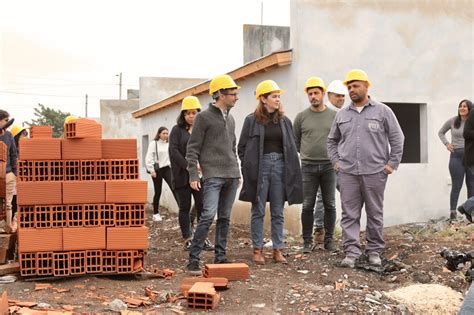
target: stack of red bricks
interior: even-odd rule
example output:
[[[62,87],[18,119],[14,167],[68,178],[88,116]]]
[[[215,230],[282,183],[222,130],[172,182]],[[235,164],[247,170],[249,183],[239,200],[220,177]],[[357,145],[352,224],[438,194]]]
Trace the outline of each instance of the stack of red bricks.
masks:
[[[0,141],[0,221],[6,219],[6,174],[7,154],[7,147],[4,143]]]
[[[147,193],[147,182],[139,180],[136,139],[102,139],[102,126],[93,120],[79,119],[65,125],[65,139],[51,138],[51,127],[32,127],[30,139],[22,138],[20,142],[20,153],[18,165],[17,197],[18,209],[18,246],[21,276],[67,276],[87,274],[122,274],[140,271],[143,266],[144,251],[148,248],[148,230],[145,224],[145,208]]]

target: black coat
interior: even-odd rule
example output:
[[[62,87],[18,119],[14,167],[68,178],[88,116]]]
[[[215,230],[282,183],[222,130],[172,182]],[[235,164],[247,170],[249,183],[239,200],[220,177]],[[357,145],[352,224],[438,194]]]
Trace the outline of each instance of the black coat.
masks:
[[[471,110],[465,123],[464,127],[463,136],[465,140],[464,163],[466,167],[474,166],[474,110]]]
[[[189,174],[187,170],[187,162],[185,158],[187,149],[187,145],[190,135],[188,131],[184,128],[175,125],[172,129],[169,138],[169,156],[171,165],[172,181],[172,189],[175,189],[185,187],[189,184]]]
[[[261,165],[263,157],[263,153],[265,129],[264,125],[257,122],[254,114],[250,114],[245,119],[238,145],[238,154],[241,161],[241,170],[243,177],[243,183],[239,198],[242,201],[256,202],[260,185],[261,175]],[[302,176],[299,158],[297,152],[291,121],[285,116],[280,122],[283,138],[283,150],[285,166],[285,200],[290,204],[295,204],[302,203],[303,199]]]

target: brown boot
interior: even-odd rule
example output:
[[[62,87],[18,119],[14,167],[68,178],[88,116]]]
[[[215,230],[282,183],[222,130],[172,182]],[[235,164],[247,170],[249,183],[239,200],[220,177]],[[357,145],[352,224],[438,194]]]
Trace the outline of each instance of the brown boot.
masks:
[[[274,249],[273,252],[273,258],[276,263],[288,264],[287,263],[287,261],[284,257],[280,249]]]
[[[255,248],[254,250],[253,248],[253,258],[252,258],[255,264],[261,265],[265,264],[265,260],[262,251],[262,249]]]

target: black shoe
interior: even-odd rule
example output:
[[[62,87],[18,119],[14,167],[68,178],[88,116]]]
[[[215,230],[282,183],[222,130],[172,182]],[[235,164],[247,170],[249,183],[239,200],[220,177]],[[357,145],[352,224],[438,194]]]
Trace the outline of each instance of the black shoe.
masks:
[[[196,276],[202,276],[202,269],[198,261],[191,261],[187,266],[187,270],[188,274]]]
[[[212,251],[216,248],[214,246],[209,239],[206,239],[204,243],[204,245],[203,250],[206,251]]]
[[[465,210],[462,205],[457,208],[457,211],[466,216],[466,217],[472,224],[472,218],[471,214],[466,211]]]
[[[330,252],[336,252],[337,250],[337,248],[333,239],[329,239],[324,241],[324,249]]]
[[[305,242],[303,246],[302,253],[304,254],[308,254],[312,252],[313,248],[313,244],[308,242]]]
[[[220,259],[216,259],[214,260],[214,264],[228,264],[233,262],[226,258],[222,258]]]

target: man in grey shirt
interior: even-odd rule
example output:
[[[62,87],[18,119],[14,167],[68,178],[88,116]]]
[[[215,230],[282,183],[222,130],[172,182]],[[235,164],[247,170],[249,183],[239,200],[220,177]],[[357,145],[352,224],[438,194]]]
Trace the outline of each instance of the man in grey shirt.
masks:
[[[238,99],[237,91],[239,88],[229,75],[219,75],[211,80],[209,92],[215,102],[210,104],[208,108],[196,116],[191,135],[188,141],[186,157],[191,189],[201,190],[200,170],[202,169],[203,188],[203,209],[194,234],[189,255],[188,273],[201,276],[200,257],[211,225],[217,213],[215,244],[215,256],[214,263],[225,263],[229,262],[226,256],[226,246],[231,212],[240,178],[240,171],[237,159],[235,129],[235,121],[229,111],[234,106]]]
[[[338,175],[341,196],[342,210],[341,226],[343,231],[343,245],[345,256],[340,266],[353,268],[361,252],[359,239],[361,210],[364,203],[367,215],[366,235],[367,243],[365,251],[371,264],[381,266],[380,253],[383,249],[385,244],[383,238],[383,203],[385,187],[388,175],[398,168],[403,152],[404,136],[396,117],[391,109],[384,104],[372,100],[368,95],[368,89],[370,85],[367,74],[361,70],[356,69],[348,72],[345,81],[352,103],[338,112],[328,137],[328,152],[332,163]]]

